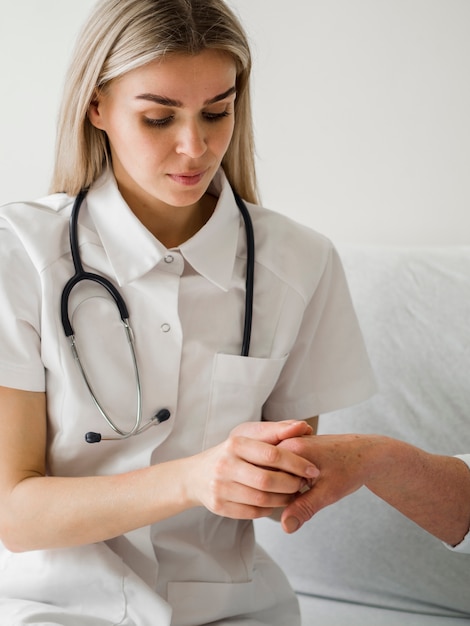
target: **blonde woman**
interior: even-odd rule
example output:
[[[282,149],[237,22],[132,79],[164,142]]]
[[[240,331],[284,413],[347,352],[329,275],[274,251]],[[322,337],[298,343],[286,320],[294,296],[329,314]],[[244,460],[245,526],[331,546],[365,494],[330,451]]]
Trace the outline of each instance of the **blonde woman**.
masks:
[[[251,60],[246,37],[235,15],[222,0],[101,0],[82,30],[67,78],[58,132],[57,153],[51,195],[37,202],[5,206],[0,213],[0,346],[0,541],[0,623],[18,626],[31,624],[147,626],[221,624],[299,624],[297,600],[281,571],[255,544],[252,520],[284,507],[319,474],[314,464],[276,445],[284,439],[312,433],[317,414],[364,399],[372,390],[370,369],[337,256],[327,239],[257,205],[249,83]]]

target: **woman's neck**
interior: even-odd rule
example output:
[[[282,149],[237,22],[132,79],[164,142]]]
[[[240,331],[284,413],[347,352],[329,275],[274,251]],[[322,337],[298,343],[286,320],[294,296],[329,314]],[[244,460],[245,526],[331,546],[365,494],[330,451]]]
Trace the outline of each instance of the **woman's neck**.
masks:
[[[212,215],[217,203],[217,198],[207,192],[197,204],[184,207],[161,207],[149,206],[144,203],[129,202],[123,193],[124,198],[136,216],[147,229],[167,248],[176,248],[196,234],[206,223]]]

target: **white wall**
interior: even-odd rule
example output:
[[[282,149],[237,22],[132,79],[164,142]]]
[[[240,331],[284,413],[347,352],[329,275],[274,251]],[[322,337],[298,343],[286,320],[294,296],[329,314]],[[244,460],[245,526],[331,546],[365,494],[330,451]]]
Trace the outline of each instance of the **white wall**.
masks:
[[[229,0],[241,17],[251,38],[255,60],[254,103],[260,188],[265,205],[288,214],[339,241],[409,244],[468,244],[470,237],[470,6],[468,0],[256,0]],[[0,202],[43,195],[47,190],[52,160],[56,114],[62,78],[77,31],[94,0],[0,0]]]

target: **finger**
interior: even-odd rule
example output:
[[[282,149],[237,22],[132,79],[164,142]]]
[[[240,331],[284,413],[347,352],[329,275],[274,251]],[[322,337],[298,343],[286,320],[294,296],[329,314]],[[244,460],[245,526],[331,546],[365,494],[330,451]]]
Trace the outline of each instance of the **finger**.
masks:
[[[309,436],[296,437],[292,437],[279,442],[278,446],[282,449],[288,450],[297,455],[306,458],[314,459],[317,455],[315,453],[319,435],[313,435]]]
[[[263,503],[258,506],[279,506],[276,502],[269,500],[267,504],[264,501],[264,493],[268,497],[274,494],[285,494],[290,498],[295,494],[299,493],[307,483],[307,479],[289,473],[256,466],[250,463],[243,463],[238,465],[236,472],[233,476],[235,482],[254,490],[259,494],[259,500],[263,499]],[[283,504],[286,505],[290,500],[283,499]]]
[[[313,430],[311,426],[304,421],[292,420],[277,422],[247,422],[239,425],[232,431],[232,435],[247,437],[275,445],[286,439],[293,437],[299,437],[312,434]]]
[[[273,508],[262,508],[235,502],[227,502],[224,508],[224,512],[219,514],[227,518],[243,520],[252,520],[271,516],[275,509]]]
[[[314,479],[318,477],[319,471],[316,466],[306,459],[293,453],[289,450],[269,444],[263,441],[258,441],[251,438],[239,437],[229,437],[228,444],[232,449],[232,453],[248,462],[261,468],[267,468],[276,470],[297,476],[309,479]]]
[[[292,501],[293,495],[290,493],[273,493],[256,489],[241,483],[233,483],[228,485],[213,498],[211,505],[217,511],[225,513],[229,506],[239,504],[237,505],[245,506],[256,509],[269,509],[284,508]]]
[[[281,524],[284,530],[288,533],[296,532],[305,522],[309,520],[322,509],[332,503],[331,498],[326,497],[325,491],[322,484],[320,483],[299,495],[291,501],[283,511],[281,517]]]

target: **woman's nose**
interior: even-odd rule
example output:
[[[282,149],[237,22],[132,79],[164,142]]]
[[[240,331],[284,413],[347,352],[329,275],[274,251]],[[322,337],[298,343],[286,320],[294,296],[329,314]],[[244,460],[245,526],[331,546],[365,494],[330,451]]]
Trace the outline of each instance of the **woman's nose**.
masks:
[[[207,149],[207,144],[204,129],[196,122],[189,122],[183,126],[178,134],[177,145],[177,154],[184,154],[192,158],[198,158],[204,155]]]

